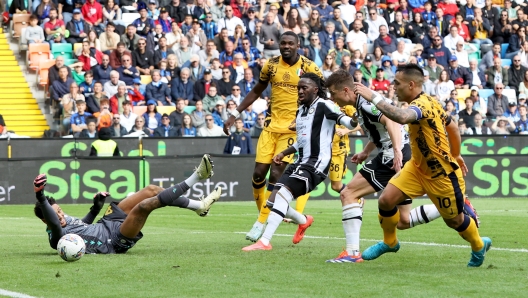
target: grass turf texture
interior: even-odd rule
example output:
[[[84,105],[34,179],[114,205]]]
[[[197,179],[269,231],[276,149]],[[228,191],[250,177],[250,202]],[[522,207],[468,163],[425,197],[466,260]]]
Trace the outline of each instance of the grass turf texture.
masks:
[[[32,214],[32,206],[3,206],[0,211],[0,246],[1,256],[0,269],[3,273],[0,279],[0,288],[39,297],[189,297],[211,296],[218,297],[329,297],[374,296],[413,297],[457,297],[480,296],[520,297],[528,294],[528,243],[526,226],[528,226],[528,201],[520,199],[473,199],[472,203],[480,214],[482,222],[481,235],[492,237],[493,246],[481,268],[467,269],[470,247],[456,247],[468,245],[455,231],[446,227],[441,219],[406,231],[399,231],[399,239],[403,242],[399,253],[385,255],[376,260],[357,264],[331,264],[324,261],[337,256],[345,244],[341,222],[340,201],[309,201],[305,212],[314,215],[315,221],[300,244],[294,246],[291,241],[297,225],[282,223],[272,241],[273,251],[242,252],[241,247],[251,244],[243,238],[256,219],[256,208],[253,202],[216,203],[207,218],[200,218],[191,211],[168,207],[155,211],[148,220],[143,232],[145,237],[125,255],[86,255],[78,262],[66,263],[49,247],[44,225]],[[361,247],[362,251],[383,236],[377,220],[377,204],[373,201],[366,201]],[[89,205],[63,205],[64,212],[73,216],[83,217],[89,209]],[[452,246],[429,246],[418,242],[456,245]],[[413,207],[430,202],[427,200],[416,200]],[[506,249],[520,249],[525,251],[493,250],[494,247]]]

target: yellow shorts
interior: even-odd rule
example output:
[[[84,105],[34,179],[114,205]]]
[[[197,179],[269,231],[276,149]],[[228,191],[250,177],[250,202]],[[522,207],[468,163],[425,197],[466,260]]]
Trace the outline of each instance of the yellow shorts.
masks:
[[[286,133],[286,134],[270,132],[265,130],[263,130],[259,138],[258,143],[256,149],[256,163],[271,164],[274,156],[283,151],[295,143],[296,139],[296,133]],[[292,163],[294,154],[284,157],[283,162]]]
[[[347,155],[345,154],[342,154],[338,155],[332,155],[330,167],[329,171],[329,175],[330,181],[335,182],[341,181],[346,172],[347,168],[346,163],[346,159]]]
[[[400,172],[395,175],[389,182],[395,186],[408,196],[412,198],[418,197],[427,194],[436,207],[443,218],[450,219],[456,217],[459,213],[463,212],[465,187],[465,182],[463,178],[462,171],[458,169],[445,177],[432,180],[426,178],[421,174],[416,166],[409,160],[404,166]]]

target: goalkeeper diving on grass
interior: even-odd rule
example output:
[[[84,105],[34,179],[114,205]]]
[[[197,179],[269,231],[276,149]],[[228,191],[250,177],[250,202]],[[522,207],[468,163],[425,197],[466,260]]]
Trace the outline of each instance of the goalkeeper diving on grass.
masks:
[[[46,232],[48,233],[50,246],[55,249],[62,236],[68,234],[76,234],[83,238],[86,246],[86,253],[98,253],[102,254],[125,253],[137,243],[143,236],[141,230],[151,212],[159,208],[170,206],[189,209],[195,212],[202,217],[207,215],[211,207],[221,196],[222,190],[219,186],[206,197],[199,200],[188,199],[182,195],[189,190],[191,186],[201,180],[209,178],[213,175],[213,164],[208,154],[202,157],[201,162],[192,175],[184,181],[166,189],[154,185],[150,185],[118,202],[111,202],[103,217],[95,225],[93,222],[103,207],[106,199],[110,194],[106,192],[100,192],[95,195],[93,205],[87,215],[81,219],[70,216],[64,213],[62,209],[53,198],[44,195],[47,178],[45,174],[41,174],[34,179],[34,189],[37,201],[34,210],[35,215],[43,221],[47,226]]]

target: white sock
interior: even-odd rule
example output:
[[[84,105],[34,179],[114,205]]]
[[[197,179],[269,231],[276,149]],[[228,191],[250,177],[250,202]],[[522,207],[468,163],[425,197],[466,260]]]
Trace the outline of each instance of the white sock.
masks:
[[[289,204],[293,199],[291,192],[282,186],[275,197],[275,202],[272,210],[268,218],[267,223],[268,223],[261,239],[261,240],[264,245],[268,245],[273,235],[287,213],[288,212]]]
[[[200,179],[197,173],[195,172],[193,172],[193,174],[185,180],[185,183],[190,187],[196,183],[200,181]]]
[[[425,224],[430,222],[440,217],[441,216],[439,212],[434,204],[429,204],[427,205],[423,205],[415,208],[410,211],[410,226],[411,228],[421,224]]]
[[[196,210],[202,207],[202,203],[201,201],[189,199],[189,203],[187,207],[185,208],[192,210]]]
[[[358,203],[346,204],[348,205],[343,206],[342,220],[343,228],[345,233],[346,243],[346,250],[349,255],[358,255],[360,251],[360,231],[362,223],[362,211],[361,207]]]
[[[305,216],[297,211],[293,208],[289,207],[286,214],[286,217],[292,219],[294,223],[299,224],[305,224],[306,222],[306,216]]]

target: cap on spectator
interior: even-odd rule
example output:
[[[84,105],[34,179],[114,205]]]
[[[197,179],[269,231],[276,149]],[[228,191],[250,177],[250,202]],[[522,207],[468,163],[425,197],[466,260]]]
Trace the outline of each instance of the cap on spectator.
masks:
[[[424,50],[424,48],[422,44],[415,44],[413,51]]]
[[[81,10],[77,8],[73,10],[73,14],[81,14]]]
[[[435,55],[434,54],[430,54],[428,57],[428,59],[436,59]]]
[[[156,1],[154,0],[149,0],[148,4],[156,4]]]
[[[394,4],[398,2],[397,0],[387,0],[386,3],[389,4]]]
[[[255,12],[255,9],[252,7],[248,9],[248,13],[251,12]]]
[[[457,56],[453,55],[450,57],[450,61],[457,61]]]
[[[108,127],[104,127],[99,130],[98,135],[99,139],[104,140],[110,140],[111,138],[111,129]]]
[[[192,23],[193,24],[200,24],[200,23],[198,19],[194,19]]]
[[[381,68],[381,67],[377,69],[376,72],[383,72],[384,71],[383,68]]]
[[[219,100],[216,102],[216,106],[220,105],[223,106],[225,105],[225,102],[223,100]]]
[[[133,84],[141,84],[141,79],[139,78],[134,78],[133,80]]]
[[[157,106],[157,105],[156,101],[151,99],[152,100],[148,100],[147,103],[147,107],[149,105],[153,105]]]
[[[197,54],[193,54],[190,58],[190,59],[191,64],[193,62],[199,62],[200,59],[198,55]]]
[[[367,55],[364,60],[365,61],[372,61],[372,57],[369,55]]]
[[[210,69],[205,69],[204,74],[211,74],[212,73]]]
[[[164,7],[163,6],[160,10],[160,14],[163,13],[168,13],[167,9]]]
[[[507,104],[511,107],[516,106],[518,105],[514,102],[509,102],[509,104]]]
[[[479,91],[479,88],[477,86],[473,86],[472,85],[471,90]]]
[[[427,70],[423,70],[424,76],[429,76],[429,72]]]
[[[277,3],[270,4],[270,7],[273,6],[278,9],[280,8],[280,4],[278,3]]]
[[[526,99],[526,95],[524,93],[520,93],[518,97],[519,100],[524,99]]]

